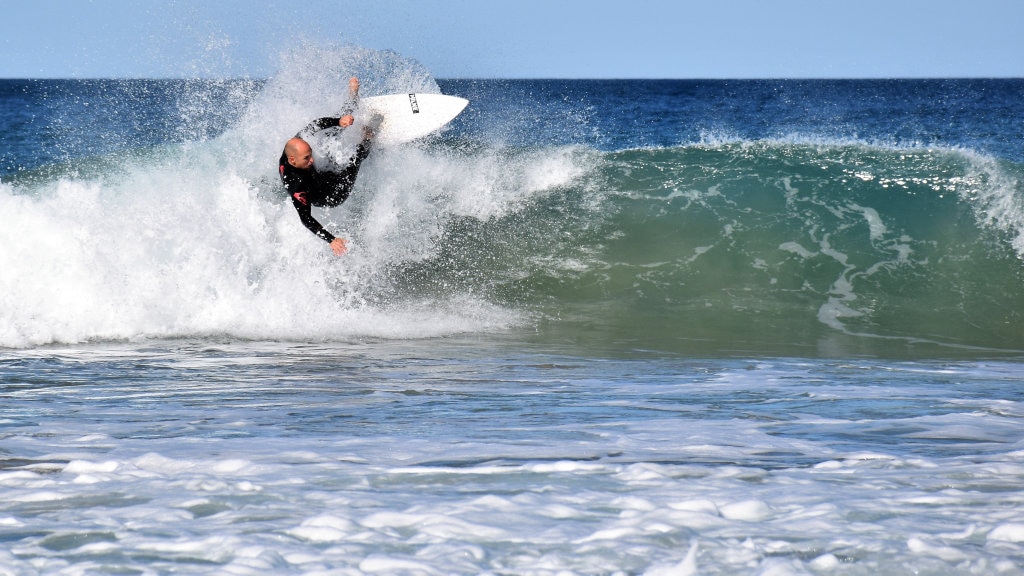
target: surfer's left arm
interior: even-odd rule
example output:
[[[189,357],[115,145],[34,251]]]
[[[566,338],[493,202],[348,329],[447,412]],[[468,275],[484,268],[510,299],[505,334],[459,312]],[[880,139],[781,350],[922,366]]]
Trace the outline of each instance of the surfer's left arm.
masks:
[[[344,255],[347,251],[347,240],[335,236],[325,229],[322,225],[312,214],[311,207],[303,191],[292,194],[293,204],[303,225],[317,236],[328,242],[335,255],[340,256]]]

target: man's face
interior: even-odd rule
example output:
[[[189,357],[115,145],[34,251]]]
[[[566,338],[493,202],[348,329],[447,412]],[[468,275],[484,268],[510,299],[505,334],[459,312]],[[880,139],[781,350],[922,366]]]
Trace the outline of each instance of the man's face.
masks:
[[[311,147],[307,144],[303,142],[297,144],[294,154],[288,156],[289,163],[294,167],[300,169],[309,169],[314,163]]]

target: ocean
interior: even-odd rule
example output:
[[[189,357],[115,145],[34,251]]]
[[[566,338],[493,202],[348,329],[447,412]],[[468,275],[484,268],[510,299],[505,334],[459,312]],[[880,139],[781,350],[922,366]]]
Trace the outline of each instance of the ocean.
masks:
[[[1024,571],[1024,79],[762,80],[597,80],[437,79],[419,63],[392,52],[350,47],[307,48],[266,79],[0,80],[0,574],[547,574],[750,575],[1017,574]],[[410,144],[374,148],[347,203],[314,213],[351,246],[340,259],[303,227],[276,179],[283,142],[311,119],[341,110],[351,75],[360,77],[363,95],[437,91],[470,99],[466,111],[440,133]],[[315,140],[318,166],[346,158],[355,144],[345,133]]]

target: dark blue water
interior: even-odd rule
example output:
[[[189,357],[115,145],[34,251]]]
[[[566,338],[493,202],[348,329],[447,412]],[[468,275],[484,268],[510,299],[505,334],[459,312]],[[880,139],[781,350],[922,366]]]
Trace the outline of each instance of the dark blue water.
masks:
[[[22,171],[79,160],[127,153],[137,149],[209,138],[223,132],[236,119],[263,82],[237,81],[146,80],[22,80],[0,79],[0,129],[5,137],[0,159],[0,177],[11,177]]]
[[[454,125],[460,135],[503,134],[511,144],[587,144],[604,150],[685,145],[716,138],[747,140],[799,137],[876,142],[885,144],[960,147],[1024,163],[1021,141],[1024,137],[1024,81],[1013,79],[901,80],[439,80],[441,91],[470,98],[472,106]],[[0,175],[9,176],[22,169],[143,146],[214,136],[232,125],[265,81],[112,80],[5,80],[0,80],[0,124],[5,140]]]
[[[462,118],[462,130],[473,131],[492,123],[515,127],[520,144],[550,143],[554,131],[564,143],[582,143],[610,150],[643,147],[670,147],[718,138],[748,140],[802,137],[836,141],[853,140],[901,146],[912,145],[962,147],[1020,162],[1024,160],[1022,147],[1024,82],[1014,79],[910,80],[451,80],[438,82],[445,92],[461,94],[473,101],[473,113]]]

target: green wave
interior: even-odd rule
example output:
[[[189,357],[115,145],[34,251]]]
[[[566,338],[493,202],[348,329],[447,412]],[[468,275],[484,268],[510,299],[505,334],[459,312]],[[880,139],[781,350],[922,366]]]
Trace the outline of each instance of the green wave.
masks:
[[[706,345],[716,350],[841,353],[929,350],[1024,351],[1023,167],[964,151],[850,144],[764,141],[597,153],[582,176],[510,213],[489,219],[451,218],[435,257],[396,269],[391,278],[404,293],[470,291],[536,313],[542,338],[600,342],[606,345],[674,349]]]

